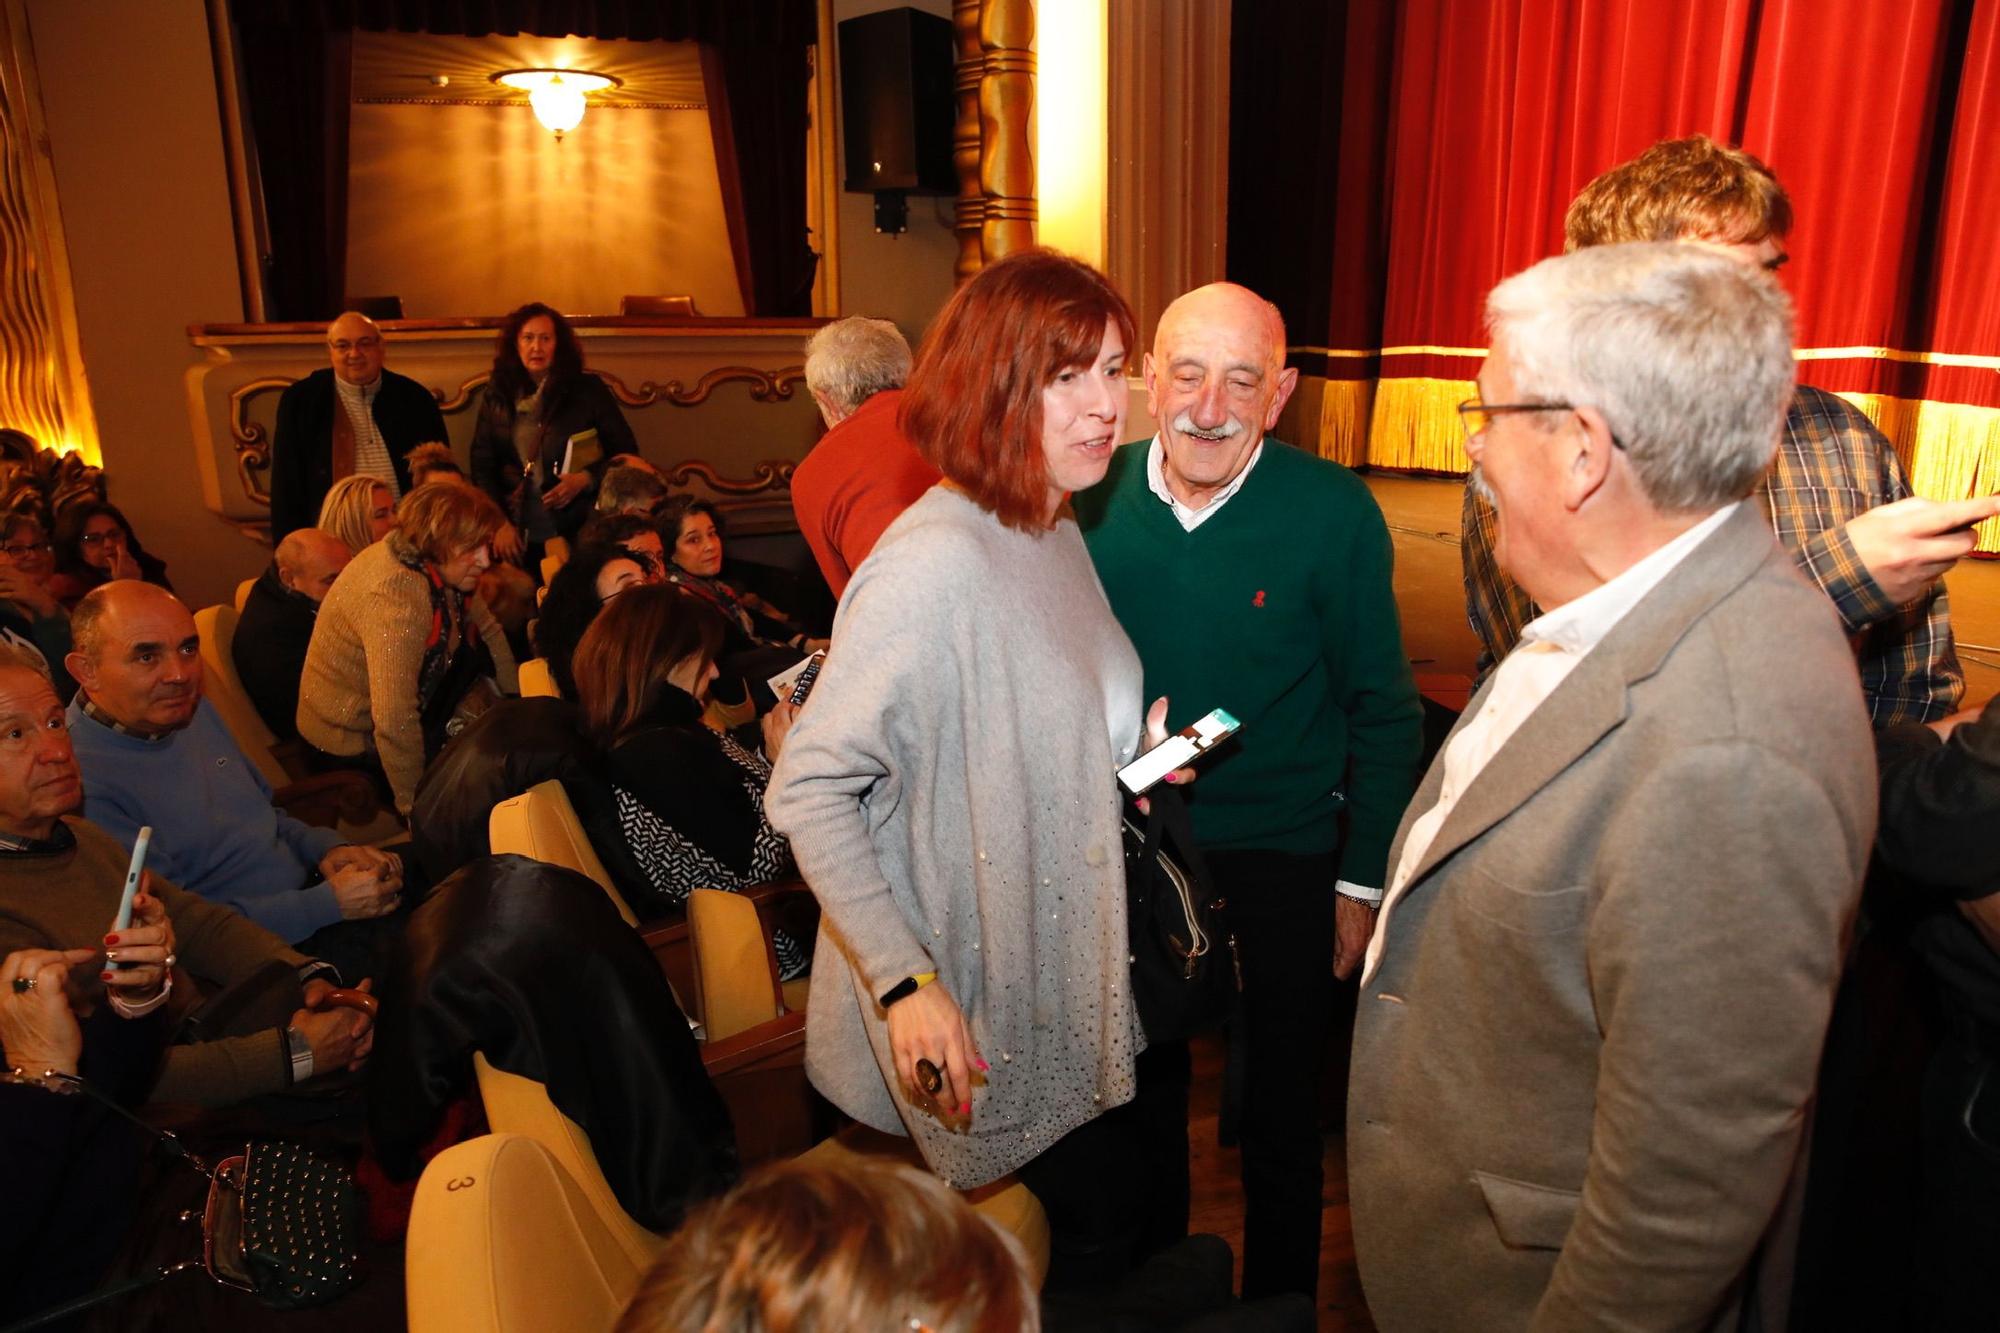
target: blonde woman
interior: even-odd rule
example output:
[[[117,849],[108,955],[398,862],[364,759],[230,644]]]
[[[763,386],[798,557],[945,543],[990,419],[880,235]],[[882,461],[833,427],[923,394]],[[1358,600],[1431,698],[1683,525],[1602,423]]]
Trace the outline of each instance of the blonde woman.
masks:
[[[338,537],[357,554],[385,536],[395,525],[396,500],[390,488],[375,476],[356,474],[340,480],[329,490],[322,504],[315,526]]]

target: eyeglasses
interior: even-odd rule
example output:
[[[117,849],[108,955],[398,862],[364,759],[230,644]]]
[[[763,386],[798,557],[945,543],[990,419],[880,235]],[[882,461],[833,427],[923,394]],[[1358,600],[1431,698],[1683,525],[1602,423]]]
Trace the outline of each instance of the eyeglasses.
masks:
[[[52,552],[52,544],[46,541],[38,543],[23,543],[0,546],[0,552],[13,560],[26,560],[38,554],[47,554]]]
[[[330,341],[327,345],[336,354],[345,355],[353,350],[372,351],[379,349],[382,345],[381,337],[367,336],[351,342],[347,340]]]
[[[1485,404],[1476,398],[1464,400],[1457,405],[1456,410],[1469,441],[1487,430],[1495,417],[1510,414],[1573,410],[1573,405],[1563,402],[1500,404]]]
[[[87,532],[80,535],[79,540],[83,546],[95,546],[108,542],[113,542],[123,546],[128,540],[124,532],[114,531],[108,532]]]

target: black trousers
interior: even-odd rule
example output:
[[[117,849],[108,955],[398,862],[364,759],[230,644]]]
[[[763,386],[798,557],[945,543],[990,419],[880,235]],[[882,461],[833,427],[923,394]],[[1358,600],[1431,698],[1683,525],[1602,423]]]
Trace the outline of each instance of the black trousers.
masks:
[[[1238,1123],[1245,1210],[1242,1296],[1248,1301],[1292,1291],[1314,1297],[1319,1275],[1323,1177],[1319,1091],[1329,1036],[1342,1013],[1351,1024],[1353,987],[1339,987],[1333,977],[1338,853],[1303,854],[1254,849],[1207,852],[1206,859],[1218,894],[1226,899],[1225,921],[1237,941],[1243,981],[1242,1011],[1232,1039],[1242,1041],[1242,1099]]]
[[[1187,1236],[1189,1209],[1187,1106],[1190,1063],[1185,1041],[1150,1048],[1137,1058],[1135,1099],[1075,1128],[1016,1172],[1045,1208],[1051,1231],[1051,1264],[1046,1289],[1059,1292],[1100,1290],[1114,1283],[1145,1258]]]
[[[1936,1049],[1923,1084],[1923,1210],[1919,1283],[1921,1328],[1951,1330],[1991,1327],[2000,1311],[2000,1213],[2000,1033],[1981,1029],[1977,1022],[1958,1014],[1954,1030]]]

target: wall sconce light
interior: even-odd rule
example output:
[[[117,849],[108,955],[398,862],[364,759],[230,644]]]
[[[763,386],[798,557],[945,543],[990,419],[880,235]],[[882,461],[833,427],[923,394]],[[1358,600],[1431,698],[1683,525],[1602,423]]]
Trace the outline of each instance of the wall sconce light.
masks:
[[[560,141],[565,133],[580,124],[586,109],[586,94],[620,86],[622,81],[613,76],[574,70],[542,69],[516,69],[492,74],[491,80],[502,85],[528,92],[530,105],[538,121]]]

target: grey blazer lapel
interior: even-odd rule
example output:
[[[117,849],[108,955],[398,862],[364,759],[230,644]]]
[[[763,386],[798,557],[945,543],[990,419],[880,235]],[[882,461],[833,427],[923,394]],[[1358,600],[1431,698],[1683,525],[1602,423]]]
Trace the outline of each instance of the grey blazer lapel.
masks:
[[[1523,805],[1625,719],[1631,686],[1653,674],[1690,628],[1717,603],[1753,575],[1776,551],[1775,540],[1755,506],[1746,503],[1692,552],[1615,627],[1505,743],[1461,796],[1411,876],[1412,888],[1443,861]],[[1423,785],[1435,800],[1445,758],[1442,749]]]

